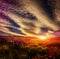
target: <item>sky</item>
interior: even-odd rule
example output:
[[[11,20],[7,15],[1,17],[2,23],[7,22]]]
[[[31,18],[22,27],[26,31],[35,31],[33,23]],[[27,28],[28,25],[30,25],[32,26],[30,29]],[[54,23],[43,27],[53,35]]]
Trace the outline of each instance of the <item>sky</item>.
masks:
[[[59,5],[60,5],[59,1],[60,2],[59,0],[52,0],[54,1],[50,0],[32,0],[34,1],[30,0],[23,0],[25,1],[19,0],[1,0],[0,3],[0,35],[15,35],[22,36],[20,35],[29,36],[44,35],[49,35],[54,36],[52,35],[56,36],[60,36],[60,9],[59,11],[60,7]]]

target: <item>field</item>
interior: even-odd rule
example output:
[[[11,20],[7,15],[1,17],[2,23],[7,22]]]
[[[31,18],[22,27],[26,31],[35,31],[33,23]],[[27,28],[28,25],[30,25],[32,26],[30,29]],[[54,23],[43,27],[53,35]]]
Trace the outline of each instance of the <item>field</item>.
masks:
[[[40,39],[33,37],[29,37],[15,36],[8,36],[10,37],[6,36],[0,36],[0,59],[60,59],[60,37],[56,37],[47,39],[47,41],[45,40],[46,41],[41,41]]]

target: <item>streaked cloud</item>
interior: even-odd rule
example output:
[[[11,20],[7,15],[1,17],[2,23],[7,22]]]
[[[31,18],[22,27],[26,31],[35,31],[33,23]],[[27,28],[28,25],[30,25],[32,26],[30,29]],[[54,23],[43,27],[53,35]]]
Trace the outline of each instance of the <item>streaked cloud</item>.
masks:
[[[47,36],[46,32],[47,33],[50,34],[50,32],[54,32],[53,33],[56,31],[60,30],[60,19],[59,21],[60,18],[59,13],[60,11],[56,9],[54,12],[53,9],[51,9],[51,8],[46,11],[42,5],[38,5],[36,2],[28,0],[26,3],[26,1],[22,1],[23,6],[21,7],[23,8],[18,7],[15,9],[16,6],[9,10],[8,9],[8,13],[6,13],[6,11],[2,13],[0,13],[0,20],[4,20],[2,22],[6,21],[5,22],[5,24],[3,24],[0,23],[0,27],[1,25],[0,29],[1,28],[0,31],[6,32],[13,35],[31,35],[29,36],[37,35],[43,33],[45,33],[45,36],[46,34]],[[56,34],[58,35],[60,35],[60,34],[60,33],[60,32],[58,32],[56,33],[55,33],[56,36]],[[46,3],[45,8],[47,9],[46,5],[47,6],[50,6],[47,4]],[[48,10],[52,10],[51,11],[52,13],[49,12],[48,14]],[[56,16],[54,15],[53,14],[56,14]],[[7,22],[9,25],[6,24]],[[51,16],[48,15],[50,15],[51,13]],[[52,18],[53,17],[55,18]],[[58,34],[57,33],[59,33],[59,34]],[[52,35],[52,33],[51,34]]]

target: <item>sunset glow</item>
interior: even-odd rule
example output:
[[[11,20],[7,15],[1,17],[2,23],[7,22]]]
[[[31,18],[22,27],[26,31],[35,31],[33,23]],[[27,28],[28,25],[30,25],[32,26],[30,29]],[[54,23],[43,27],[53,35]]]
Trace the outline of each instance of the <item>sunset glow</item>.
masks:
[[[43,41],[47,39],[47,37],[45,36],[37,36],[37,38]]]
[[[0,0],[0,59],[60,59],[60,0]]]

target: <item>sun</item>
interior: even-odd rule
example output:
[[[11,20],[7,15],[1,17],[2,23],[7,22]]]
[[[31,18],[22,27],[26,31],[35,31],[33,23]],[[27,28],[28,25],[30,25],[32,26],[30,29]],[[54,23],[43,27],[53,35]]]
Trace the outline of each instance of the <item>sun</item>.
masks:
[[[48,38],[45,36],[41,36],[39,37],[43,40],[46,40]]]
[[[45,36],[37,36],[37,38],[43,41],[47,39],[47,37]]]

